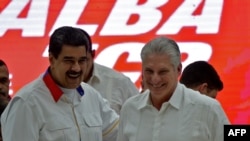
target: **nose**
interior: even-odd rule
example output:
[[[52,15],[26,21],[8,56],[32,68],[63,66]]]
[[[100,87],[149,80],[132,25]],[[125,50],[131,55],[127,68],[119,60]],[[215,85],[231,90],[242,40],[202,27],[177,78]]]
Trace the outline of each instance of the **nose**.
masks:
[[[152,77],[152,83],[154,84],[158,84],[160,81],[161,80],[159,75],[156,73],[154,73]]]
[[[76,60],[74,64],[72,64],[71,69],[72,70],[76,72],[79,72],[81,69],[81,64],[79,64]]]

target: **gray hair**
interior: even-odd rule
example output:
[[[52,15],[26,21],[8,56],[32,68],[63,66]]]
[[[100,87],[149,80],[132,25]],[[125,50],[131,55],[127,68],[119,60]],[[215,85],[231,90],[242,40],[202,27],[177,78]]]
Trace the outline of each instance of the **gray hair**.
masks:
[[[161,36],[153,39],[144,45],[144,46],[141,51],[141,57],[142,63],[147,56],[154,53],[159,54],[165,54],[169,56],[173,65],[176,67],[181,63],[181,54],[179,48],[179,47],[175,41],[171,39],[166,37]]]

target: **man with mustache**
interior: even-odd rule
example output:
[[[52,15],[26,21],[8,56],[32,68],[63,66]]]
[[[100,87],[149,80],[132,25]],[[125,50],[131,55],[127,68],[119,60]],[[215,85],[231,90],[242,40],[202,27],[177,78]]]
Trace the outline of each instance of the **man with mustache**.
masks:
[[[19,90],[8,105],[3,113],[1,118],[3,139],[5,141],[115,141],[116,137],[119,117],[114,110],[111,109],[108,102],[93,88],[89,85],[82,82],[84,78],[84,74],[86,70],[87,60],[87,51],[90,46],[90,44],[82,29],[69,26],[64,26],[56,29],[50,37],[49,46],[49,61],[50,65],[44,73],[34,80]]]

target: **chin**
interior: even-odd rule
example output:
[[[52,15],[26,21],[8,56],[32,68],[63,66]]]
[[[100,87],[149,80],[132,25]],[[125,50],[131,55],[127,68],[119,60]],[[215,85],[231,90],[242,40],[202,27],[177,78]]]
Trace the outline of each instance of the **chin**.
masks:
[[[151,88],[150,91],[151,92],[156,94],[164,92],[163,91],[163,89],[159,88]]]
[[[77,87],[81,84],[79,83],[75,83],[73,84],[69,84],[68,83],[67,88],[72,89],[78,88]]]

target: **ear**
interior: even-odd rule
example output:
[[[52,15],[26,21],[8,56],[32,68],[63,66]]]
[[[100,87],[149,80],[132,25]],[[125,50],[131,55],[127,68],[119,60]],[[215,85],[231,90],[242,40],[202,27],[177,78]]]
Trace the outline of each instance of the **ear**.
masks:
[[[203,83],[198,86],[198,91],[203,94],[207,94],[207,90],[208,84],[207,83]]]
[[[49,54],[49,60],[50,64],[53,64],[54,60],[54,56],[50,53]]]
[[[178,74],[180,77],[182,70],[182,64],[180,63],[177,68]]]
[[[95,56],[96,51],[95,53],[95,51],[97,50],[92,50],[91,53],[92,58],[96,57]]]

